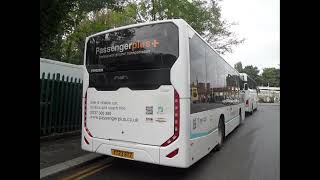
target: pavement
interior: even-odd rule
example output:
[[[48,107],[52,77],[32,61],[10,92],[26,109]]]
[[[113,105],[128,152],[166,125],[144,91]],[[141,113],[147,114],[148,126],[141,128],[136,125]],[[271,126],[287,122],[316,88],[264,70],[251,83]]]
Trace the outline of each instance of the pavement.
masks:
[[[228,136],[221,150],[217,152],[213,151],[193,165],[187,169],[174,168],[115,158],[85,152],[81,150],[80,143],[80,137],[75,137],[59,140],[45,144],[40,144],[40,167],[46,167],[42,170],[42,176],[44,180],[63,179],[78,179],[111,180],[115,179],[124,180],[157,179],[182,179],[191,180],[195,179],[204,180],[225,180],[230,179],[245,180],[268,179],[280,180],[280,104],[269,104],[259,103],[258,108],[253,114],[246,117],[244,124],[237,128]],[[48,168],[49,173],[43,171]]]
[[[81,138],[80,134],[66,137],[61,137],[58,139],[53,139],[40,142],[40,178],[55,174],[68,169],[96,159],[101,157],[102,155],[97,154],[84,151],[81,148]]]

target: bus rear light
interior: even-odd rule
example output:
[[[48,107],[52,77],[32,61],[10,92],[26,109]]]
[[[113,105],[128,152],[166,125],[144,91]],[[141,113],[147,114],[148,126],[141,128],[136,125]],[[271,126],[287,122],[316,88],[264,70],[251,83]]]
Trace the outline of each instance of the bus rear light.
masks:
[[[174,91],[174,132],[173,136],[166,141],[166,142],[161,145],[163,147],[167,146],[176,140],[179,136],[180,117],[180,102],[179,95],[175,89]]]
[[[179,148],[175,150],[168,154],[166,157],[171,158],[177,155],[179,150]]]
[[[84,137],[84,139],[85,143],[89,145],[89,144],[88,140]]]
[[[84,106],[84,127],[87,133],[90,137],[93,137],[88,128],[87,127],[87,91],[85,95]]]

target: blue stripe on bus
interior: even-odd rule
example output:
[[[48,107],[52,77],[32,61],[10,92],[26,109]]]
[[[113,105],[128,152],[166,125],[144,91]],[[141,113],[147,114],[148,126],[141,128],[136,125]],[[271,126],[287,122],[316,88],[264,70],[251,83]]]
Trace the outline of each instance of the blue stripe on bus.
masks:
[[[209,135],[209,134],[218,129],[219,128],[214,128],[216,129],[212,129],[206,132],[196,133],[191,133],[190,135],[190,139],[192,139],[200,137]],[[233,118],[226,122],[226,123],[237,118],[239,118],[239,115],[237,116],[234,118]]]
[[[214,128],[216,129],[213,129],[207,132],[196,133],[192,134],[191,132],[190,139],[192,139],[204,136],[208,135],[212,132],[218,129],[219,128]]]

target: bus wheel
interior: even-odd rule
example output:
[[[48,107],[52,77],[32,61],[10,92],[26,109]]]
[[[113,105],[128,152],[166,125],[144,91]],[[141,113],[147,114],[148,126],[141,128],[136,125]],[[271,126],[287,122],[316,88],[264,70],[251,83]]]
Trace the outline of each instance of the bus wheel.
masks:
[[[218,151],[220,150],[224,141],[225,135],[225,126],[224,121],[222,117],[220,117],[218,127],[218,138],[219,140],[218,144],[217,144],[215,149]]]

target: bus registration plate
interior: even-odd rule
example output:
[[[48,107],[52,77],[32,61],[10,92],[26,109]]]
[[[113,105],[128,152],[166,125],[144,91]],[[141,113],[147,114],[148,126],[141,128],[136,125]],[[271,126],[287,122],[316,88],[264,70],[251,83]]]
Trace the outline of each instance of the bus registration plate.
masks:
[[[133,152],[123,151],[119,150],[111,149],[112,155],[119,157],[125,158],[132,159],[134,158],[134,154]]]

